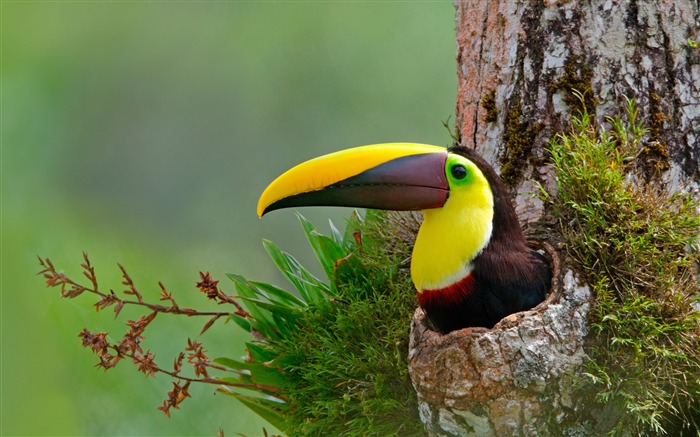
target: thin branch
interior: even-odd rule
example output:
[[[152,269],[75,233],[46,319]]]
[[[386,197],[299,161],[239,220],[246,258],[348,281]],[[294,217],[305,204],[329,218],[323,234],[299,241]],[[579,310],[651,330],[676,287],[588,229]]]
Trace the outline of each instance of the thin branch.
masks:
[[[161,282],[157,282],[160,289],[159,300],[169,302],[169,306],[145,301],[129,274],[122,265],[118,264],[122,277],[122,283],[126,288],[121,292],[127,296],[134,296],[135,299],[123,298],[111,289],[107,292],[100,291],[96,274],[87,254],[83,252],[82,272],[90,284],[82,284],[59,272],[49,258],[39,258],[39,263],[42,269],[38,274],[44,277],[47,287],[60,287],[62,298],[74,298],[85,292],[95,294],[99,299],[94,305],[97,311],[114,306],[115,319],[126,305],[130,305],[145,308],[149,313],[126,323],[129,328],[119,342],[111,343],[106,332],[96,333],[84,329],[78,334],[83,346],[92,350],[99,359],[97,365],[106,371],[114,367],[125,358],[130,359],[140,372],[147,376],[155,376],[158,372],[174,378],[172,390],[168,392],[168,397],[158,409],[162,411],[169,417],[171,407],[177,409],[182,401],[190,396],[188,390],[190,383],[202,383],[228,387],[256,390],[273,394],[282,400],[281,388],[269,385],[225,380],[211,377],[208,372],[212,370],[235,373],[237,371],[212,363],[208,357],[201,343],[189,339],[185,352],[180,352],[174,362],[172,372],[157,365],[155,361],[155,354],[149,350],[144,351],[141,345],[144,338],[144,332],[159,313],[163,313],[188,316],[204,316],[209,318],[199,335],[207,331],[218,319],[230,316],[231,312],[215,311],[201,311],[190,308],[183,308],[178,305],[172,295]],[[209,273],[200,273],[200,280],[196,285],[209,299],[221,304],[232,304],[235,308],[234,314],[246,318],[252,315],[230,296],[218,289],[218,281],[214,280]],[[195,377],[181,375],[184,358],[194,369]]]
[[[211,311],[201,311],[190,308],[180,308],[161,282],[157,283],[161,289],[161,300],[170,300],[171,306],[155,304],[144,301],[142,296],[135,286],[131,278],[122,265],[118,264],[123,276],[123,284],[129,288],[123,292],[128,295],[135,295],[137,300],[122,299],[112,290],[108,293],[100,292],[94,270],[85,251],[83,254],[85,262],[80,266],[84,268],[83,274],[91,281],[90,287],[80,284],[61,272],[57,272],[53,264],[49,258],[43,259],[39,256],[39,263],[43,269],[38,274],[43,275],[46,280],[47,287],[54,287],[61,286],[61,297],[73,298],[84,292],[93,293],[101,298],[95,306],[98,311],[115,304],[119,305],[117,313],[126,305],[142,306],[155,312],[185,315],[189,317],[194,316],[222,317],[230,314],[229,312]],[[232,303],[236,308],[236,314],[244,313],[248,314],[242,307],[229,296],[219,291],[217,297],[220,303]]]
[[[238,383],[219,379],[211,377],[198,378],[194,378],[181,375],[173,371],[168,371],[153,364],[152,369],[157,373],[162,373],[168,375],[181,381],[190,382],[195,382],[239,388],[255,389],[259,389],[274,393],[279,393],[282,388],[262,384],[248,383]],[[128,354],[125,356],[141,363],[147,364],[146,360],[142,360],[138,355]],[[229,369],[215,365],[209,365],[210,367],[225,371]]]

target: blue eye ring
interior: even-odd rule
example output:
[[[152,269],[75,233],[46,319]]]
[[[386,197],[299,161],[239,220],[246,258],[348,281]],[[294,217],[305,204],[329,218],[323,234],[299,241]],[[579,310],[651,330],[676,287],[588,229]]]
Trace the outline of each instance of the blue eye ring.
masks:
[[[460,164],[455,164],[457,165],[453,165],[450,169],[451,176],[458,180],[464,179],[467,175],[467,170],[465,166]]]

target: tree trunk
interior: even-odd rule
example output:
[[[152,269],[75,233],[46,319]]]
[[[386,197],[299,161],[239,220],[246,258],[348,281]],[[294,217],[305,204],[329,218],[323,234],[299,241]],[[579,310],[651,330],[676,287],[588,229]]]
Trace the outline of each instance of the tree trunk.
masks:
[[[499,171],[512,192],[523,227],[532,235],[547,219],[542,202],[533,196],[536,181],[553,190],[553,177],[547,165],[545,147],[551,136],[567,129],[571,115],[585,110],[603,124],[605,115],[624,115],[627,98],[635,99],[650,133],[640,155],[644,175],[675,188],[681,184],[697,191],[700,184],[700,48],[694,48],[694,41],[700,39],[700,2],[689,0],[640,0],[504,1],[466,0],[456,3],[457,52],[459,88],[457,99],[457,122],[463,145],[474,147]],[[507,317],[493,329],[467,329],[440,336],[424,324],[422,311],[417,311],[412,324],[409,370],[419,397],[421,418],[432,435],[547,435],[544,422],[560,420],[573,406],[571,398],[571,374],[576,374],[586,357],[583,341],[588,333],[587,316],[592,296],[586,284],[579,284],[572,269],[559,263],[556,250],[548,250],[556,266],[552,295],[534,310]],[[578,435],[597,435],[609,431],[610,421],[604,417]]]
[[[527,194],[533,190],[532,181],[548,181],[543,146],[553,134],[566,128],[570,115],[582,109],[583,105],[572,92],[586,93],[583,102],[588,111],[599,116],[624,113],[625,97],[636,99],[643,118],[651,129],[651,140],[659,142],[658,149],[649,151],[649,168],[669,169],[668,178],[675,179],[681,177],[700,182],[700,154],[697,144],[700,140],[700,50],[691,47],[687,39],[700,39],[700,6],[697,1],[686,0],[568,1],[490,1],[472,0],[456,3],[457,52],[459,88],[457,99],[457,122],[465,145],[475,148],[500,171],[503,178],[514,189],[521,218],[527,223],[539,219],[542,211],[541,204]]]

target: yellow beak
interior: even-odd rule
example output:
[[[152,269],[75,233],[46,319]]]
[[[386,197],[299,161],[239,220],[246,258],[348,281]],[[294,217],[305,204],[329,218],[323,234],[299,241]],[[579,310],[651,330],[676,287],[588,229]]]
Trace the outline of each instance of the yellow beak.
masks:
[[[260,217],[270,211],[283,208],[303,206],[342,206],[394,210],[416,210],[442,207],[450,193],[444,169],[448,153],[443,147],[408,143],[391,143],[365,146],[332,153],[307,161],[292,168],[277,178],[268,186],[259,199],[257,212]]]

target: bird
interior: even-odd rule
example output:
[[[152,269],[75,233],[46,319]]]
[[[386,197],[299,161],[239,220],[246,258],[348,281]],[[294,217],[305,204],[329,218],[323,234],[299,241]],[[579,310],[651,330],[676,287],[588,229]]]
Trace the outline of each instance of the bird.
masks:
[[[384,143],[351,148],[311,159],[292,168],[272,181],[259,198],[257,212],[259,217],[277,209],[310,206],[340,206],[389,210],[421,210],[423,217],[412,251],[410,273],[417,292],[417,300],[433,330],[444,334],[460,329],[478,327],[492,328],[498,321],[511,314],[530,309],[544,300],[550,285],[551,270],[545,257],[528,246],[506,187],[494,169],[471,148],[456,145],[449,148],[415,143]]]

